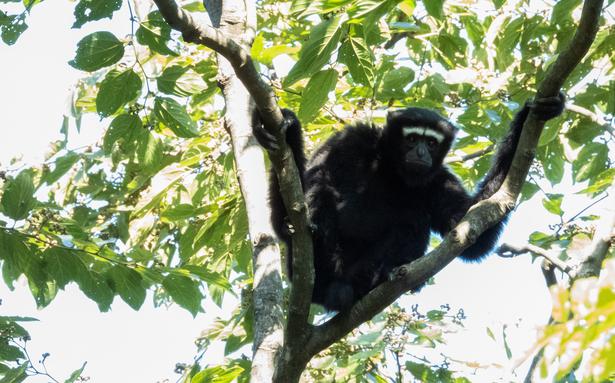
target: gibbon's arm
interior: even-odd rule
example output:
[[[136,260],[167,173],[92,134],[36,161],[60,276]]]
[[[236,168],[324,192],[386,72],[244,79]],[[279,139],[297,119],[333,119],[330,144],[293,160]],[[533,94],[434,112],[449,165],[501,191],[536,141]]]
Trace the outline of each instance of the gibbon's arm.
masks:
[[[465,214],[470,207],[481,200],[491,197],[501,186],[509,171],[519,140],[524,123],[531,110],[535,113],[539,119],[545,121],[556,117],[562,113],[565,103],[565,95],[561,93],[555,97],[540,99],[533,102],[527,102],[514,118],[508,133],[499,144],[490,169],[487,174],[479,184],[477,189],[473,196],[469,195],[456,177],[448,172],[444,171],[442,186],[436,195],[432,226],[433,230],[443,235],[449,232]],[[508,213],[502,220],[487,230],[469,247],[459,256],[463,259],[469,261],[479,261],[493,249],[509,217]]]

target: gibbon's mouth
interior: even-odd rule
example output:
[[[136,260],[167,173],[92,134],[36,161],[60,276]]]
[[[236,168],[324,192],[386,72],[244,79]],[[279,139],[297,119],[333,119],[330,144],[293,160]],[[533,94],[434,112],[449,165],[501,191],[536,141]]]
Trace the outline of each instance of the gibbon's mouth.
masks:
[[[432,164],[431,161],[426,161],[418,159],[414,159],[410,161],[406,161],[406,167],[413,168],[421,169],[426,168],[431,168]]]

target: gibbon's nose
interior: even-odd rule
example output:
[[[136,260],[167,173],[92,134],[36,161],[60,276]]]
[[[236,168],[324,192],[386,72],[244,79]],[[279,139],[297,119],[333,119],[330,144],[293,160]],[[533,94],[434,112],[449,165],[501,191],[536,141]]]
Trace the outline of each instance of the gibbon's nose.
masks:
[[[417,148],[417,154],[420,159],[424,158],[427,153],[427,152],[424,146],[423,145],[419,145]]]

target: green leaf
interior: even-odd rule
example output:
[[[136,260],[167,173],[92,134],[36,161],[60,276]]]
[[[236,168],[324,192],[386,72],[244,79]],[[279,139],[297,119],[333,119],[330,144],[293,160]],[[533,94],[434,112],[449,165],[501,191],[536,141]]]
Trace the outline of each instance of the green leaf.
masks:
[[[542,146],[546,145],[552,141],[556,138],[563,124],[551,122],[546,124],[541,134],[539,141],[538,146]]]
[[[124,44],[114,36],[111,32],[104,31],[102,32],[96,32],[89,35],[80,40],[78,44],[75,59],[70,61],[69,64],[77,69],[90,72],[106,67],[110,66],[118,62],[124,56]]]
[[[545,175],[552,185],[559,183],[562,179],[564,174],[564,168],[565,162],[564,149],[559,140],[554,140],[547,145],[538,148],[538,157],[544,169]]]
[[[322,68],[330,59],[332,54],[337,47],[343,33],[342,23],[343,21],[342,16],[336,15],[324,21],[312,29],[308,39],[302,46],[299,59],[290,71],[284,81],[284,86],[288,87],[300,79],[310,77]]]
[[[423,2],[426,9],[429,15],[436,18],[437,19],[442,19],[444,15],[443,12],[443,8],[444,0],[424,0]]]
[[[439,51],[437,56],[442,63],[449,69],[453,69],[465,64],[467,59],[466,49],[467,47],[467,41],[459,36],[442,32],[438,35],[437,39],[439,48]]]
[[[310,122],[318,113],[319,111],[328,99],[328,93],[334,90],[337,83],[337,72],[332,69],[328,69],[316,73],[309,81],[303,92],[300,108],[298,114],[299,119],[304,123]]]
[[[87,267],[79,257],[73,252],[67,249],[51,247],[46,250],[42,255],[46,265],[47,272],[55,281],[59,289],[63,289],[69,282],[78,280],[88,273]]]
[[[412,18],[414,14],[414,11],[416,7],[416,0],[403,0],[402,2],[398,4],[399,9],[409,18]]]
[[[158,78],[157,81],[158,90],[164,93],[183,97],[204,91],[208,86],[204,79],[197,73],[189,67],[183,67],[178,65],[174,65],[166,68]]]
[[[365,346],[372,345],[378,341],[383,338],[383,334],[381,332],[377,331],[373,331],[368,333],[362,334],[356,338],[350,340],[349,343],[353,345]]]
[[[219,287],[224,290],[228,291],[232,288],[227,278],[223,277],[221,274],[209,271],[203,266],[191,265],[184,265],[183,268],[209,285],[214,285]]]
[[[29,26],[25,23],[25,13],[18,15],[14,15],[8,16],[0,11],[0,34],[3,41],[8,45],[13,45],[18,39],[21,35]]]
[[[255,39],[253,44],[251,48],[251,54],[252,58],[266,65],[271,65],[274,58],[282,54],[293,54],[300,50],[299,48],[286,45],[276,45],[266,48],[264,46],[265,39],[260,33]]]
[[[496,341],[496,340],[495,336],[493,332],[490,328],[491,327],[487,327],[486,329],[487,333],[487,335],[495,341]]]
[[[177,304],[186,309],[195,317],[201,309],[201,303],[203,296],[199,288],[199,284],[189,277],[181,275],[170,274],[163,280],[162,284],[165,289]]]
[[[528,200],[532,198],[540,189],[537,185],[531,182],[527,181],[523,185],[522,189],[520,202],[523,202]]]
[[[19,220],[26,218],[31,210],[35,205],[36,201],[34,197],[35,188],[33,182],[32,176],[30,171],[26,170],[19,173],[16,178],[7,182],[1,201],[2,210],[10,219]]]
[[[35,253],[30,256],[27,261],[27,266],[24,272],[28,280],[28,285],[37,305],[39,309],[48,306],[57,294],[57,285],[48,272],[47,264],[38,253]]]
[[[122,0],[81,0],[75,7],[74,14],[76,19],[72,27],[73,28],[79,28],[87,22],[101,19],[107,17],[111,19],[113,13],[121,8]]]
[[[27,261],[33,256],[29,248],[24,244],[22,236],[13,232],[0,230],[0,259],[4,261],[2,264],[2,270],[3,278],[7,286],[11,289],[13,289],[13,283],[28,267]]]
[[[183,5],[182,8],[189,12],[206,12],[206,10],[204,6],[202,1],[194,1],[194,2]]]
[[[80,288],[86,296],[96,302],[100,311],[103,312],[109,311],[112,302],[115,294],[103,276],[96,272],[92,271],[88,271],[87,273],[83,273],[78,276],[77,282]]]
[[[2,344],[3,339],[0,339],[0,360],[12,361],[16,361],[20,359],[25,359],[25,356],[19,348],[15,346],[6,344]]]
[[[69,151],[66,155],[55,160],[55,166],[53,171],[47,174],[42,178],[41,183],[47,183],[49,186],[56,182],[65,174],[79,161],[81,157],[77,154]]]
[[[179,54],[168,47],[167,44],[171,39],[171,28],[167,22],[162,17],[159,11],[149,13],[147,21],[143,22],[137,30],[136,35],[137,40],[140,44],[148,46],[153,51],[163,55],[178,56]]]
[[[589,194],[594,195],[603,192],[610,187],[610,185],[614,182],[615,176],[615,168],[611,168],[604,171],[599,174],[588,187],[578,192],[580,194]]]
[[[572,126],[568,129],[565,135],[570,141],[571,146],[574,148],[590,143],[598,136],[604,133],[604,126],[603,126],[592,121],[588,118],[582,117],[583,118],[576,119],[572,122]]]
[[[146,291],[142,284],[143,280],[141,275],[136,271],[128,267],[121,265],[117,265],[110,269],[107,273],[113,288],[128,305],[135,310],[138,310],[142,305],[146,296]]]
[[[470,39],[475,47],[480,47],[483,43],[485,36],[485,28],[475,15],[468,16],[462,16],[461,20],[463,23],[467,34]]]
[[[230,383],[235,381],[241,374],[245,370],[239,366],[226,367],[218,366],[214,367],[210,367],[206,369],[201,371],[193,377],[190,381],[190,383]]]
[[[395,7],[400,0],[359,0],[354,2],[352,6],[347,11],[352,22],[364,22],[368,25],[374,24],[385,14]]]
[[[73,383],[77,381],[81,376],[84,370],[87,363],[88,362],[84,362],[81,368],[78,369],[73,372],[69,377],[69,378],[64,381],[64,383]]]
[[[497,11],[499,9],[505,4],[506,0],[493,0],[494,5]]]
[[[502,331],[503,344],[504,344],[506,355],[509,360],[512,359],[512,352],[508,343],[506,331],[506,326],[503,326]]]
[[[542,203],[546,210],[555,215],[562,216],[564,212],[561,208],[561,206],[563,199],[563,194],[547,194],[548,198],[542,199]]]
[[[170,98],[156,97],[154,104],[154,114],[157,119],[167,127],[173,131],[177,136],[186,138],[197,137],[198,133],[196,123],[191,118],[184,106],[181,105],[176,101]]]
[[[551,22],[554,24],[563,24],[567,20],[571,20],[572,16],[572,12],[581,4],[582,0],[559,0],[554,5],[551,18]]]
[[[160,140],[147,130],[143,129],[142,128],[137,146],[137,158],[144,169],[153,174],[158,169],[162,162],[163,152],[163,146]]]
[[[426,315],[427,315],[427,318],[431,321],[440,321],[444,318],[445,312],[441,310],[429,310]]]
[[[379,89],[378,99],[384,101],[391,99],[403,99],[406,94],[405,88],[414,78],[414,73],[410,68],[402,67],[387,72],[384,77],[381,85]]]
[[[144,128],[141,120],[137,115],[129,114],[123,114],[118,116],[111,122],[110,126],[105,135],[103,142],[103,148],[106,154],[110,154],[113,148],[113,144],[119,141],[123,143],[125,151],[128,152],[135,150],[136,145],[135,139],[139,136],[139,132]]]
[[[25,362],[17,368],[12,369],[5,373],[0,382],[1,383],[20,383],[24,381],[28,376],[26,372],[29,366],[29,362]]]
[[[510,55],[514,49],[514,48],[519,41],[521,37],[522,28],[525,20],[524,17],[520,17],[508,23],[502,33],[497,47],[498,52],[503,52]]]
[[[177,205],[171,206],[162,212],[161,217],[173,221],[179,221],[187,219],[193,217],[197,214],[194,206],[190,204],[179,204]]]
[[[138,98],[142,89],[142,83],[141,78],[131,69],[121,72],[117,70],[111,70],[100,84],[100,88],[96,97],[96,108],[99,115],[103,117],[107,117],[115,113],[119,108],[132,101]]]
[[[576,182],[580,182],[594,178],[600,174],[603,171],[607,169],[608,155],[608,147],[603,143],[589,143],[583,147],[579,154],[577,159],[573,163],[572,169],[574,178]]]
[[[358,83],[368,86],[373,82],[374,70],[373,60],[374,60],[373,54],[363,38],[349,36],[342,44],[339,51],[338,60],[346,65],[353,79]]]

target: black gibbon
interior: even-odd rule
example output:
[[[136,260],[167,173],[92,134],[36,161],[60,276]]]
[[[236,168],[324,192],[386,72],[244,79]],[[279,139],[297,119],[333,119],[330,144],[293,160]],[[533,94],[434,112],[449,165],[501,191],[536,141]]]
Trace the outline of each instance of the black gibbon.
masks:
[[[344,311],[388,277],[391,271],[424,255],[432,231],[444,236],[456,225],[472,205],[493,195],[500,187],[507,174],[518,143],[523,124],[531,110],[543,121],[562,114],[565,100],[562,95],[529,102],[517,113],[506,136],[499,144],[490,169],[473,194],[467,192],[460,181],[442,162],[451,146],[457,130],[448,120],[431,110],[413,107],[389,112],[383,129],[362,123],[346,127],[332,136],[315,151],[306,164],[301,126],[293,111],[283,109],[285,138],[292,151],[300,174],[308,208],[308,215],[313,231],[315,280],[312,301],[331,311]],[[288,270],[291,274],[291,234],[275,174],[270,172],[270,197],[274,230],[287,247]],[[465,261],[479,261],[493,249],[508,217],[490,228],[459,256]],[[270,150],[278,147],[272,135],[266,132],[255,112],[254,134],[261,145]]]

